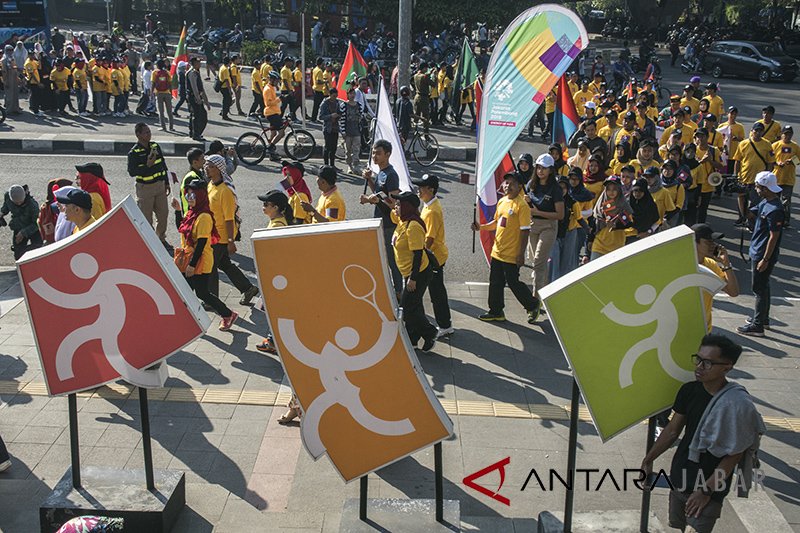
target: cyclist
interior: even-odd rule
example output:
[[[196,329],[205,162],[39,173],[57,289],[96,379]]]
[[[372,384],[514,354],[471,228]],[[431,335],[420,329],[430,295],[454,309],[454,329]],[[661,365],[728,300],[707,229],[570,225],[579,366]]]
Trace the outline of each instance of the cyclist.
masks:
[[[267,140],[270,153],[270,159],[274,160],[279,157],[275,153],[275,145],[283,137],[285,127],[281,112],[281,100],[278,94],[278,89],[281,78],[280,74],[274,70],[269,73],[269,83],[266,84],[263,91],[264,107],[264,113],[270,128],[270,132]]]

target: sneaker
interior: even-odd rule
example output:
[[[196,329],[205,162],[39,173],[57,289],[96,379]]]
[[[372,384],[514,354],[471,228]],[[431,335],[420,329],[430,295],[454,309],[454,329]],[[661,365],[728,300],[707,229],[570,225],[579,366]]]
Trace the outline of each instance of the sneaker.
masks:
[[[36,112],[38,113],[33,114],[38,117],[42,117],[46,116],[44,112],[40,111]]]
[[[429,352],[434,346],[436,342],[436,336],[433,337],[425,340],[421,349],[422,352]]]
[[[764,327],[756,326],[751,323],[737,328],[737,332],[743,335],[749,336],[760,337],[764,337]]]
[[[489,312],[479,315],[479,320],[487,322],[494,321],[501,322],[507,320],[503,314],[494,314]]]
[[[256,345],[256,349],[261,352],[266,353],[273,354],[277,354],[277,351],[273,344],[268,339],[264,339],[262,342]]]
[[[0,472],[3,472],[11,467],[11,463],[12,464],[10,459],[9,459],[1,463],[0,464]]]
[[[536,302],[534,307],[531,311],[534,313],[537,318],[541,314],[542,310],[541,300],[535,297],[534,296],[535,302]]]
[[[766,330],[770,330],[771,328],[769,322],[767,322],[761,327]],[[747,318],[745,321],[747,325],[752,325],[753,320],[752,317],[751,318]]]
[[[538,318],[538,313],[535,311],[528,311],[527,314],[527,322],[530,324],[535,324]]]
[[[452,335],[455,331],[453,327],[449,327],[447,328],[438,328],[437,334],[436,337],[437,339],[445,337]]]
[[[253,115],[249,115],[247,118],[248,121],[253,121],[253,122],[257,121],[257,117]]]
[[[238,315],[235,311],[230,316],[221,320],[219,327],[219,331],[226,331],[230,330],[233,324],[238,317]]]
[[[243,293],[242,297],[239,302],[240,305],[250,305],[252,298],[259,294],[259,289],[254,285],[247,290]]]

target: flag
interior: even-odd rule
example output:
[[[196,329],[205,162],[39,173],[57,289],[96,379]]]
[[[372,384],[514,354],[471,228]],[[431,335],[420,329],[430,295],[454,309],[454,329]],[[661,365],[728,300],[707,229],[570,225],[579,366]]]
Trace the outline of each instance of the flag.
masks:
[[[287,175],[284,179],[279,182],[277,188],[288,195],[289,195],[290,191],[293,193],[294,192],[293,185],[293,181],[292,177]]]
[[[628,100],[629,99],[635,98],[636,94],[634,91],[633,85],[633,81],[629,81],[627,93]]]
[[[494,178],[487,186],[486,190],[479,191],[476,199],[478,208],[478,220],[479,224],[485,224],[494,219],[497,202],[502,195],[501,186],[505,175],[517,171],[510,153],[507,151],[494,173]],[[480,231],[480,241],[487,263],[491,261],[491,251],[494,243],[495,231]],[[474,82],[476,122],[479,122],[481,97],[483,92],[483,86],[479,79]]]
[[[177,66],[182,61],[188,63],[189,58],[187,53],[186,44],[187,29],[185,25],[181,32],[175,54],[170,69],[170,74],[172,81],[172,93],[173,97],[178,97],[178,93],[177,86],[178,88]]]
[[[358,78],[366,76],[367,72],[367,66],[365,61],[351,41],[337,81],[337,88],[339,92],[338,98],[346,101],[346,90],[345,86],[354,74]]]
[[[588,46],[588,35],[578,16],[566,7],[552,4],[543,4],[526,10],[511,23],[496,43],[485,77],[485,88],[481,100],[481,112],[478,124],[478,144],[476,156],[476,186],[482,202],[487,205],[493,203],[494,179],[496,169],[542,102],[574,60]]]
[[[382,77],[381,76],[378,92],[377,108],[375,130],[373,136],[373,143],[378,140],[387,140],[393,147],[390,157],[390,163],[399,176],[399,189],[404,192],[412,190],[409,172],[402,143],[397,129],[390,102]],[[371,169],[376,175],[380,169],[371,162]]]
[[[473,84],[479,72],[478,66],[471,47],[467,38],[465,37],[458,63],[458,67],[453,85],[451,107],[457,111],[460,106],[460,97],[462,90]]]
[[[569,140],[578,128],[580,120],[566,76],[562,75],[558,88],[556,103],[553,119],[553,143],[560,143],[564,152],[567,152],[567,145]]]

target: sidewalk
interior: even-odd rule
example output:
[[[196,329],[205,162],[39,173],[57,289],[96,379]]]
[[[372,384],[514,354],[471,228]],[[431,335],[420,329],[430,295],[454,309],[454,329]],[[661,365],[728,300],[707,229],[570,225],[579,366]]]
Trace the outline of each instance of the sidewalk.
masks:
[[[187,503],[175,532],[288,531],[338,532],[344,500],[358,497],[358,483],[344,484],[326,458],[314,463],[301,445],[298,428],[276,424],[289,397],[278,358],[257,353],[254,347],[265,327],[264,316],[237,305],[238,295],[226,284],[221,295],[242,317],[229,333],[212,328],[206,336],[169,359],[171,377],[166,388],[149,394],[155,468],[183,469],[187,477]],[[486,306],[487,288],[484,284],[452,284],[448,286],[456,334],[419,358],[434,390],[455,423],[455,437],[443,443],[445,498],[460,500],[462,529],[494,532],[534,530],[538,512],[563,510],[564,490],[543,491],[533,484],[520,491],[530,470],[566,469],[570,373],[547,320],[528,327],[523,312],[508,294],[508,322],[501,325],[481,323],[473,317]],[[32,531],[38,522],[38,506],[69,464],[66,398],[47,398],[24,302],[11,309],[0,304],[0,429],[15,464],[0,477],[0,530],[9,533]],[[796,394],[799,347],[795,333],[800,325],[796,301],[774,301],[774,329],[766,339],[740,339],[747,349],[732,377],[743,382],[755,396],[768,425],[761,456],[772,513],[800,529],[797,476],[800,401]],[[82,464],[137,468],[142,467],[138,404],[129,387],[117,384],[78,395]],[[582,407],[580,414],[578,468],[638,468],[644,451],[645,425],[630,430],[602,445]],[[369,477],[369,498],[433,498],[433,451],[424,450]],[[505,457],[511,457],[502,493],[512,500],[507,507],[464,486],[462,478]],[[617,492],[609,482],[598,491],[576,490],[575,510],[640,509],[640,492]],[[740,323],[742,310],[752,305],[749,296],[717,301],[714,323],[727,332]],[[735,498],[728,498],[718,530],[728,532],[748,531],[738,517]],[[654,494],[652,508],[662,525],[667,523],[666,492]],[[15,294],[13,273],[0,275],[0,301]],[[655,467],[668,468],[671,453]],[[491,476],[481,482],[492,486]]]

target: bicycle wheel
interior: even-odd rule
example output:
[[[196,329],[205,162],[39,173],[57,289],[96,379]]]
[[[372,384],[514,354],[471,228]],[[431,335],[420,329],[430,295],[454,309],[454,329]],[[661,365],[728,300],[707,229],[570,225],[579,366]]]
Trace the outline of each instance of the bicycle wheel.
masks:
[[[307,131],[300,129],[296,129],[287,135],[284,144],[284,149],[287,156],[297,161],[304,161],[310,158],[316,145],[316,142],[312,134]]]
[[[267,154],[267,148],[266,143],[263,138],[259,134],[252,132],[247,132],[240,136],[236,142],[235,149],[240,160],[247,165],[256,165],[262,161]]]
[[[439,145],[437,139],[429,133],[421,133],[415,136],[410,149],[412,155],[417,163],[425,167],[431,166],[435,162],[438,157],[439,151]]]
[[[671,95],[671,93],[668,88],[661,86],[658,91],[659,102],[663,101],[667,101],[668,102]]]

